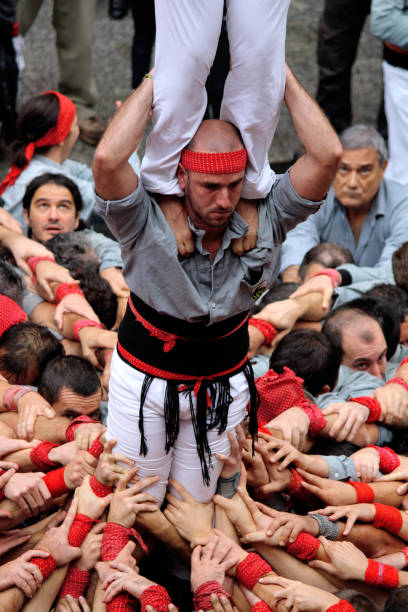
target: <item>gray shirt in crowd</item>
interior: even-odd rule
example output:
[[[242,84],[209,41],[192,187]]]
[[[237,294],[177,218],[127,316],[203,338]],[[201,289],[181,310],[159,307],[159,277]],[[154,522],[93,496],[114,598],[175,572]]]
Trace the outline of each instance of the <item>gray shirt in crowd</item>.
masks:
[[[124,199],[107,202],[96,195],[96,210],[105,220],[120,244],[124,263],[124,276],[132,292],[136,293],[143,301],[159,312],[192,322],[203,321],[211,324],[251,308],[261,291],[272,283],[280,270],[280,246],[289,230],[321,206],[322,202],[314,202],[301,198],[292,187],[288,173],[278,176],[269,195],[260,202],[257,244],[255,248],[240,257],[236,256],[230,248],[231,240],[244,235],[249,228],[238,213],[234,212],[223,235],[221,246],[213,261],[202,243],[205,232],[197,229],[190,223],[195,242],[195,250],[190,257],[179,257],[175,237],[158,204],[145,190],[140,181],[136,190]]]

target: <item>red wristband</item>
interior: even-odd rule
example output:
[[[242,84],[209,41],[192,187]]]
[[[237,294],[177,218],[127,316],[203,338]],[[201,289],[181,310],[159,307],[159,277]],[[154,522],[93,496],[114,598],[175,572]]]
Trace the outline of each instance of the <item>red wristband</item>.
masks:
[[[99,457],[102,453],[104,449],[104,448],[102,444],[99,439],[100,438],[96,438],[91,445],[88,450],[89,453],[95,458],[99,458]]]
[[[333,268],[326,268],[322,270],[315,273],[310,277],[313,278],[320,275],[322,275],[329,276],[332,282],[332,284],[333,288],[337,288],[341,283],[342,278],[340,272]]]
[[[299,406],[308,417],[310,422],[308,430],[310,434],[315,435],[319,433],[324,429],[327,424],[327,421],[321,411],[316,405],[305,399]]]
[[[74,440],[74,434],[76,430],[80,425],[85,424],[94,423],[98,423],[100,422],[95,420],[86,415],[82,415],[75,418],[71,422],[67,428],[65,434],[66,441],[70,442]]]
[[[264,344],[267,346],[271,346],[272,342],[276,336],[278,332],[272,324],[265,320],[257,318],[251,317],[249,320],[248,325],[257,328],[264,336],[265,340]]]
[[[374,491],[367,483],[350,481],[347,483],[355,488],[357,498],[355,503],[373,503],[375,498]]]
[[[340,600],[339,602],[327,608],[326,612],[356,612],[356,610],[348,601],[344,600]]]
[[[6,390],[3,395],[3,405],[7,410],[18,412],[18,403],[19,399],[29,392],[33,392],[33,389],[29,387],[21,385],[10,385]]]
[[[291,554],[299,559],[304,560],[311,560],[315,558],[318,549],[320,545],[319,540],[312,535],[306,532],[301,532],[298,536],[294,542],[286,546],[286,550]]]
[[[101,555],[102,561],[110,561],[115,559],[119,553],[126,545],[129,540],[129,537],[133,537],[138,543],[146,554],[148,554],[148,550],[140,534],[135,529],[131,529],[114,522],[108,522],[105,527],[102,540],[102,550]]]
[[[243,584],[243,586],[251,590],[258,581],[260,577],[273,571],[269,564],[265,561],[256,553],[249,553],[245,559],[240,562],[236,570],[236,579]]]
[[[42,256],[38,257],[32,256],[28,258],[27,263],[34,277],[36,274],[36,268],[39,262],[42,261],[50,261],[54,263],[55,263],[55,259],[51,257],[47,256]]]
[[[374,448],[377,452],[379,456],[380,460],[379,468],[382,473],[387,474],[391,472],[395,469],[400,466],[400,460],[397,454],[391,448],[387,447],[381,447],[370,444],[371,445],[367,445],[367,448]]]
[[[386,382],[386,385],[391,384],[397,384],[403,386],[406,391],[408,391],[408,385],[405,381],[404,379],[397,377],[391,379]]]
[[[62,467],[55,470],[49,472],[42,477],[42,479],[45,483],[52,497],[54,498],[70,492],[70,490],[67,486],[64,479],[65,467]]]
[[[227,598],[230,603],[231,601],[231,596],[225,592],[220,583],[216,581],[207,581],[198,587],[194,593],[193,601],[195,609],[197,612],[200,610],[212,610],[213,606],[211,600],[211,595],[214,594],[219,598],[223,596]]]
[[[47,441],[43,441],[32,449],[30,453],[30,460],[38,467],[40,471],[47,471],[51,468],[58,467],[59,464],[54,462],[50,460],[48,456],[50,451],[54,448],[60,446],[59,444],[55,444]]]
[[[112,493],[113,487],[111,486],[106,486],[102,484],[96,479],[94,475],[93,474],[90,478],[89,483],[92,490],[97,497],[103,498]]]
[[[401,366],[408,364],[408,357],[406,357],[400,362],[399,367],[403,367]]]
[[[152,585],[144,590],[140,598],[141,607],[141,611],[145,612],[147,606],[151,606],[153,608],[158,612],[168,612],[168,605],[172,603],[168,593],[166,589],[159,585]]]
[[[106,612],[135,612],[135,602],[134,598],[127,593],[123,591],[116,595],[112,601],[106,604]]]
[[[60,590],[59,594],[59,598],[67,597],[67,595],[71,595],[74,598],[78,599],[85,591],[88,585],[90,576],[90,572],[80,569],[76,567],[70,567],[66,575],[63,583]]]
[[[393,534],[398,534],[402,527],[403,521],[401,513],[398,509],[390,506],[378,503],[374,503],[375,508],[376,512],[375,517],[372,524],[378,528],[382,528]]]
[[[62,299],[68,295],[75,294],[81,295],[82,297],[86,297],[80,288],[78,284],[74,283],[60,283],[55,293],[55,299],[59,304]]]
[[[275,612],[275,608],[271,609],[265,601],[260,600],[251,608],[251,612]]]
[[[287,492],[291,497],[298,494],[303,492],[304,490],[301,484],[302,483],[304,479],[299,475],[296,469],[291,469],[291,479],[287,488]]]
[[[87,319],[81,319],[74,322],[72,327],[72,331],[74,336],[77,341],[81,341],[79,339],[79,331],[84,328],[87,327],[96,327],[102,329],[103,329],[103,325],[101,323]]]
[[[369,559],[365,575],[365,583],[372,584],[389,588],[398,588],[399,580],[398,570],[391,566]]]
[[[381,415],[381,406],[379,402],[375,398],[363,396],[363,397],[352,398],[348,401],[359,403],[365,406],[369,409],[370,413],[368,418],[366,422],[370,423],[378,421]]]
[[[82,543],[93,526],[97,521],[81,513],[77,513],[71,526],[68,537],[68,541],[70,545],[76,547],[80,547]]]
[[[35,564],[40,570],[42,574],[44,580],[46,580],[56,568],[56,562],[53,556],[49,555],[47,558],[39,557],[32,557],[29,562]]]

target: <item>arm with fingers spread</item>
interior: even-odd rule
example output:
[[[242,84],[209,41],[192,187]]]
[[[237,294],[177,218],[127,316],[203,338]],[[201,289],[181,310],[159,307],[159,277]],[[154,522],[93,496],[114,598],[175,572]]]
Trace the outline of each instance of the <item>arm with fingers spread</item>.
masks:
[[[353,504],[365,501],[382,503],[386,503],[391,506],[400,507],[402,500],[397,491],[402,482],[374,482],[369,485],[361,482],[345,483],[322,478],[299,469],[298,472],[303,479],[301,486],[320,499],[326,504],[331,505],[339,502],[342,504]]]

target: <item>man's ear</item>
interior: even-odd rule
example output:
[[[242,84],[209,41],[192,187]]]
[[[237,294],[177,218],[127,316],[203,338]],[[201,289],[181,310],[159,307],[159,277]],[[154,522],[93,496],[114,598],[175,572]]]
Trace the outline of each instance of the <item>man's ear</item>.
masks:
[[[79,225],[80,217],[80,213],[78,213],[75,219],[74,231],[75,230],[77,230]]]
[[[188,174],[184,167],[180,162],[178,167],[177,176],[178,182],[180,187],[184,192],[185,190],[187,185],[188,179]]]
[[[24,208],[23,211],[23,213],[26,225],[28,226],[26,227],[30,227],[30,221],[29,214],[28,210]]]

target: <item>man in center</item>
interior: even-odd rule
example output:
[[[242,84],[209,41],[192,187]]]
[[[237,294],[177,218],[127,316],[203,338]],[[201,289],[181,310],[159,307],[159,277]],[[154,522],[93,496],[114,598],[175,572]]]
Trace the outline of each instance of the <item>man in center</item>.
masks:
[[[117,349],[113,357],[109,393],[108,437],[118,440],[118,451],[137,461],[140,475],[159,474],[161,479],[149,490],[160,502],[164,499],[169,476],[180,481],[198,501],[208,502],[213,495],[221,468],[213,453],[229,453],[228,432],[243,420],[250,400],[250,431],[256,431],[256,397],[248,358],[248,314],[255,298],[275,280],[280,266],[280,246],[288,230],[319,208],[333,178],[341,153],[340,143],[324,114],[287,69],[285,100],[306,153],[286,174],[279,176],[267,197],[259,202],[258,240],[254,249],[239,257],[230,249],[231,239],[245,235],[248,227],[235,210],[240,198],[247,156],[237,129],[226,121],[204,121],[181,157],[177,177],[179,185],[185,194],[185,206],[196,248],[190,257],[179,257],[175,237],[156,201],[143,187],[127,160],[142,138],[151,111],[153,87],[152,79],[146,79],[116,113],[96,151],[94,165],[97,207],[121,245],[125,277],[132,293],[119,332]]]

